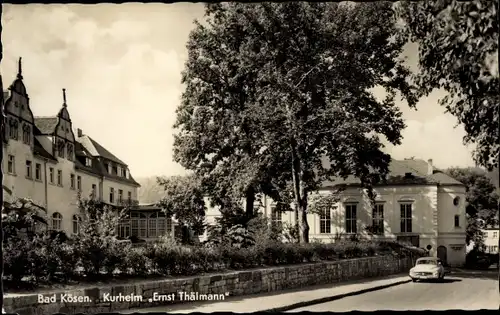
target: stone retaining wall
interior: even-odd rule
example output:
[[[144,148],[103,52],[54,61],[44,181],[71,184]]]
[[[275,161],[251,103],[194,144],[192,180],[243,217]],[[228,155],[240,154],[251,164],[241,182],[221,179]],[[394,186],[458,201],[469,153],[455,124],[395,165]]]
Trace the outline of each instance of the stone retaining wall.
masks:
[[[413,263],[412,258],[398,258],[390,256],[379,256],[366,258],[285,266],[239,271],[225,273],[138,283],[56,292],[41,295],[35,294],[29,294],[4,298],[5,310],[22,315],[64,313],[69,314],[82,313],[95,313],[115,311],[140,307],[148,307],[189,301],[192,297],[197,300],[223,300],[228,296],[237,296],[304,287],[314,285],[334,283],[357,279],[396,274],[409,271]],[[112,302],[113,297],[117,297],[123,301]],[[76,299],[87,299],[87,301],[73,301]],[[45,299],[46,303],[42,302],[41,298]],[[184,291],[188,294],[179,294]]]

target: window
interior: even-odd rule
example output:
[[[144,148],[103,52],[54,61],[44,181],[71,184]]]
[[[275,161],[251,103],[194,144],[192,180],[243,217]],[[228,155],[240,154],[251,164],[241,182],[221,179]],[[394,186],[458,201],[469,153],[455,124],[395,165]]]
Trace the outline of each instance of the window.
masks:
[[[28,125],[26,123],[23,127],[23,142],[26,144],[30,144],[31,136],[31,127]]]
[[[454,226],[456,227],[460,227],[460,217],[459,215],[455,215],[454,218]]]
[[[58,143],[58,156],[62,158],[64,158],[65,154],[65,145],[64,141],[60,140]]]
[[[121,170],[121,175],[122,177],[126,177],[126,170],[127,169],[123,168]]]
[[[120,204],[123,200],[123,190],[119,189],[118,192],[118,201]]]
[[[54,168],[50,167],[49,170],[49,182],[52,184],[54,184]]]
[[[19,123],[15,119],[11,119],[10,122],[9,134],[11,139],[16,140],[18,139],[18,129]]]
[[[345,221],[346,229],[346,233],[350,233],[354,234],[357,233],[357,205],[355,204],[349,204],[345,206],[346,208],[346,214]]]
[[[128,201],[130,202],[132,199],[132,193],[130,190],[128,193]]]
[[[142,213],[139,219],[139,237],[147,238],[147,217],[143,214]]]
[[[70,187],[71,189],[75,189],[75,176],[74,174],[70,174]]]
[[[26,160],[26,177],[28,178],[32,178],[32,162],[28,160]]]
[[[158,220],[157,215],[156,213],[152,214],[151,214],[148,220],[148,233],[147,237],[157,237],[157,228],[159,224]]]
[[[113,166],[112,169],[112,173],[113,175],[117,175],[118,173],[117,166]]]
[[[126,238],[130,236],[130,219],[126,218],[128,219],[125,219],[121,222],[120,223],[118,227],[118,236],[121,238]]]
[[[41,164],[37,163],[35,165],[35,179],[41,181]]]
[[[85,157],[85,166],[90,167],[92,166],[92,159],[87,157],[86,159]]]
[[[330,234],[331,232],[331,209],[329,208],[327,209],[323,209],[323,210],[320,215],[320,233],[323,234]]]
[[[166,233],[165,233],[166,235],[170,236],[172,235],[173,227],[173,222],[171,217],[167,217],[166,220]]]
[[[112,203],[114,203],[114,188],[110,188],[109,198],[109,202]]]
[[[13,174],[15,174],[15,156],[11,155],[8,155],[8,173]]]
[[[400,204],[400,220],[401,220],[400,224],[400,228],[402,233],[411,233],[412,231],[412,204],[408,203],[406,204]]]
[[[73,158],[73,144],[69,143],[67,145],[67,155],[69,160],[72,160]]]
[[[498,246],[492,246],[492,252],[495,253],[498,251]]]
[[[73,215],[72,224],[73,222],[73,234],[78,234],[78,233],[80,229],[81,218],[77,215]]]
[[[164,212],[158,212],[157,215],[157,237],[164,236],[166,231],[167,231],[166,224],[167,224],[167,220],[166,216]]]
[[[77,187],[78,191],[81,191],[81,184],[82,186],[81,180],[81,176],[77,176]]]
[[[498,232],[493,232],[493,238],[497,238],[498,236]]]
[[[383,235],[384,233],[384,205],[382,204],[376,204],[373,210],[372,215],[372,220],[373,234],[379,235]]]
[[[131,235],[144,238],[147,237],[147,225],[148,221],[147,216],[141,213],[134,213],[130,216],[132,217],[131,222]]]
[[[58,170],[57,173],[57,184],[60,186],[64,185],[62,183],[62,170]]]
[[[52,229],[55,230],[62,230],[62,215],[59,213],[57,212],[52,215]]]
[[[107,172],[110,173],[112,173],[110,171],[110,167],[108,163],[105,163],[104,166]]]
[[[282,223],[282,212],[278,211],[276,208],[276,206],[272,206],[271,209],[271,223],[272,227],[281,227]]]
[[[96,184],[92,184],[92,193],[91,191],[92,195],[92,198],[96,198],[97,197],[96,194]]]

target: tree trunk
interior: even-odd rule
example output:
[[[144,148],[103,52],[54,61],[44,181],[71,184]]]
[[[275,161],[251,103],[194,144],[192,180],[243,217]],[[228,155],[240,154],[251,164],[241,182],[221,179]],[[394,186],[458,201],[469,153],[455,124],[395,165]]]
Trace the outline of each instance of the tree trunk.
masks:
[[[297,232],[297,236],[296,241],[298,243],[300,243],[300,240],[298,236],[300,234],[298,234],[300,229],[299,220],[299,210],[297,202],[295,202],[294,205],[294,215],[295,219],[294,224],[295,231]]]
[[[247,219],[247,220],[251,220],[254,216],[254,211],[255,195],[255,191],[253,187],[254,186],[249,186],[246,191],[245,194],[246,201],[245,208],[245,212]]]
[[[297,212],[299,218],[298,222],[299,228],[298,232],[299,236],[299,243],[309,243],[309,228],[307,220],[307,192],[304,186],[302,166],[298,157],[295,150],[295,148],[292,144],[292,176],[294,191]]]

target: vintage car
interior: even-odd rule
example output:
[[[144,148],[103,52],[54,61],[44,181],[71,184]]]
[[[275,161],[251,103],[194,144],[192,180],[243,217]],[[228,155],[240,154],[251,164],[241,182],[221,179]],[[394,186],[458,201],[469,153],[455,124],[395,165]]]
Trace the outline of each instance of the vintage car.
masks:
[[[431,257],[425,257],[417,259],[416,263],[414,267],[410,269],[409,275],[413,282],[420,280],[440,280],[444,279],[445,273],[445,269],[442,262],[439,258]]]

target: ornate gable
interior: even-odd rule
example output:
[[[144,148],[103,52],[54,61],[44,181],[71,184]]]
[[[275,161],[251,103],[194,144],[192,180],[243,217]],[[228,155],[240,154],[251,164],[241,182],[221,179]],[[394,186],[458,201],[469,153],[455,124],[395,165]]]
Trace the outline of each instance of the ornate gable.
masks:
[[[26,88],[23,82],[21,58],[19,58],[18,71],[17,77],[14,81],[9,87],[10,95],[5,103],[5,111],[7,114],[11,114],[30,124],[34,124],[34,116],[30,108],[29,103],[29,98],[27,93]]]

